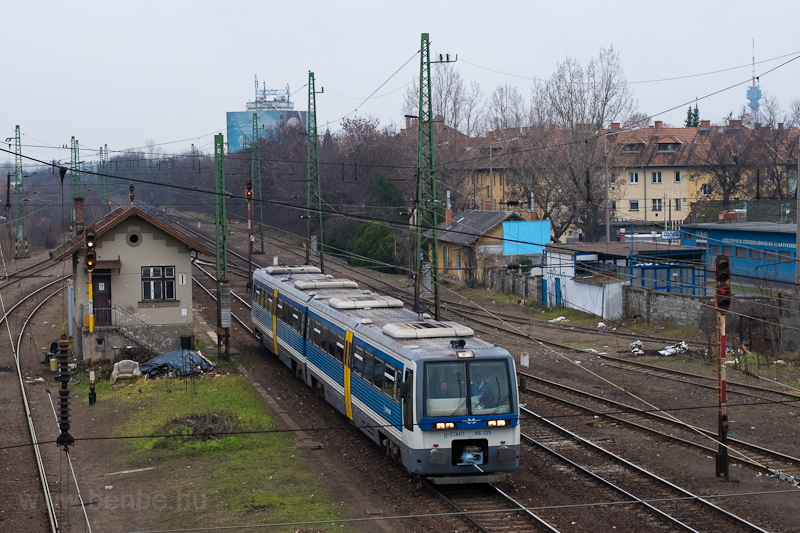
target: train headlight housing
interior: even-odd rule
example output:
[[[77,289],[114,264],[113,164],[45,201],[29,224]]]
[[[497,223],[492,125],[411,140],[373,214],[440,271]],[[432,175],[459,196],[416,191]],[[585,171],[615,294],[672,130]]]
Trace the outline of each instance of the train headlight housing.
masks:
[[[452,429],[456,427],[454,422],[437,422],[434,427],[438,430],[448,429]]]
[[[506,420],[491,420],[487,422],[487,426],[492,427],[505,426],[506,424]]]
[[[435,426],[437,430],[441,430],[445,429],[445,423],[441,422],[439,422],[435,424]]]

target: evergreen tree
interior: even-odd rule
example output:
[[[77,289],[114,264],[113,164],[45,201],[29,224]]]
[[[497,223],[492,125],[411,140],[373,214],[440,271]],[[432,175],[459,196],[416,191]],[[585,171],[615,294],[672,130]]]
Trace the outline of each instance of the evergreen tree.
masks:
[[[687,116],[685,122],[685,127],[692,127],[693,125],[693,112],[691,107],[690,105],[687,112]]]
[[[696,103],[693,113],[693,125],[694,127],[698,127],[700,125],[699,112],[698,108]]]

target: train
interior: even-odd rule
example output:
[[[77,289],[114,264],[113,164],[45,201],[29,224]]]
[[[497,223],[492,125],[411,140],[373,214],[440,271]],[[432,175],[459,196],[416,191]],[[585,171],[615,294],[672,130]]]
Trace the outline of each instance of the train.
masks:
[[[359,288],[355,281],[327,276],[314,266],[275,265],[253,271],[251,319],[254,332],[262,344],[354,425],[412,473],[422,476],[437,484],[455,484],[504,481],[519,465],[520,438],[518,393],[514,358],[506,350],[476,337],[472,329],[456,322],[439,321],[405,308],[402,300]]]

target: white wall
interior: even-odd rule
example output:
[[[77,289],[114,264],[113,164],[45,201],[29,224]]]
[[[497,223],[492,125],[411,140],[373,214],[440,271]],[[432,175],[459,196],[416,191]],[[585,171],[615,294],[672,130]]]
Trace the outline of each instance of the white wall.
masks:
[[[602,283],[579,281],[575,281],[575,268],[572,254],[553,252],[548,251],[546,255],[546,265],[544,269],[544,278],[547,284],[547,302],[549,307],[554,307],[556,303],[556,278],[560,279],[561,297],[561,306],[573,308],[598,315],[605,319],[614,319],[622,317],[622,304],[623,300],[622,287],[630,283],[626,281],[621,281],[614,283]]]

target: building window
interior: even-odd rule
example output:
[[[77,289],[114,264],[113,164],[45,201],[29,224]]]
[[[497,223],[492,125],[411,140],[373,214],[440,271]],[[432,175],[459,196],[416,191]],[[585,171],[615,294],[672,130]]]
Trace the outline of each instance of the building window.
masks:
[[[662,181],[662,177],[661,172],[652,172],[652,183],[656,184],[657,183],[661,183]]]
[[[445,267],[449,267],[449,247],[447,246],[443,246],[443,263]]]
[[[738,259],[746,259],[747,257],[747,249],[742,247],[736,247],[735,252],[735,257]]]
[[[749,258],[753,260],[760,260],[761,258],[761,251],[757,249],[753,248],[749,249]]]
[[[733,247],[731,246],[724,246],[723,244],[722,249],[722,253],[728,257],[730,257],[729,258],[733,256]]]
[[[710,251],[713,256],[715,256],[719,255],[719,246],[717,245],[710,245],[709,248]]]
[[[629,210],[632,211],[638,211],[639,209],[639,201],[637,200],[630,200],[629,202],[630,206]]]
[[[610,202],[610,206],[611,210],[616,210],[617,208],[617,204],[616,200],[611,200]]]
[[[703,196],[710,196],[711,194],[711,185],[706,183],[701,185],[701,192]]]
[[[662,200],[660,199],[653,199],[652,202],[652,209],[654,212],[663,210],[662,209]]]
[[[674,143],[658,143],[658,152],[675,152],[677,145]]]
[[[782,251],[784,250],[778,252],[779,256],[779,260],[781,263],[792,262],[792,255],[791,251],[785,250],[787,251]]]
[[[764,260],[765,262],[774,263],[776,255],[774,250],[764,250]]]
[[[638,184],[639,182],[638,176],[638,172],[629,172],[629,183],[632,184]]]
[[[642,143],[631,143],[623,145],[622,152],[633,153],[635,153],[640,151],[642,146]]]
[[[682,209],[681,199],[675,199],[675,211],[681,211]]]
[[[675,183],[680,183],[681,181],[681,175],[680,171],[675,171]]]
[[[160,266],[158,267],[142,267],[142,300],[175,300],[175,266]]]

